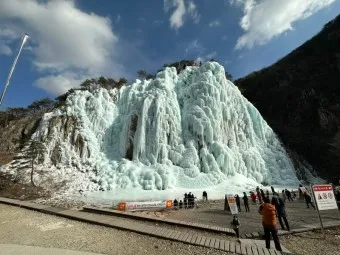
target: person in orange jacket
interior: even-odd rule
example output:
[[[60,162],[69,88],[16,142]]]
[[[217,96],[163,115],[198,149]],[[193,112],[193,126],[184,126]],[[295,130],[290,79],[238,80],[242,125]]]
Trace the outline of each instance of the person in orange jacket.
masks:
[[[275,206],[271,204],[269,198],[265,197],[264,196],[263,201],[264,202],[260,207],[259,212],[262,216],[262,224],[264,229],[265,241],[267,250],[268,249],[270,249],[270,235],[272,235],[275,244],[275,248],[279,251],[283,251],[282,250],[278,236],[277,223],[277,214]]]

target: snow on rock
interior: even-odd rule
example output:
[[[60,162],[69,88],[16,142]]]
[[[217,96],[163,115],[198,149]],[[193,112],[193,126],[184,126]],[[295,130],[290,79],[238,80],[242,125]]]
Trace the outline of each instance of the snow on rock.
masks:
[[[266,183],[276,185],[296,185],[298,181],[292,163],[277,137],[254,106],[243,97],[237,87],[225,78],[225,71],[217,62],[208,62],[199,67],[188,67],[178,75],[175,68],[167,68],[158,74],[154,80],[137,81],[133,84],[117,90],[98,89],[94,91],[76,91],[67,98],[65,109],[46,114],[33,138],[42,140],[49,149],[45,158],[45,166],[50,166],[50,175],[59,180],[68,180],[68,190],[102,190],[127,189],[162,190],[174,188],[199,188],[217,185],[239,174],[257,183]]]

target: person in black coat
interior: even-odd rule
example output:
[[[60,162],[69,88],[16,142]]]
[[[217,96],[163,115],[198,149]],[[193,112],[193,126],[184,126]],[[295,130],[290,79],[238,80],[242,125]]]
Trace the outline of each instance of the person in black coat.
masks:
[[[178,201],[176,198],[173,203],[174,205],[174,207],[177,211],[178,207]]]
[[[208,196],[206,191],[203,191],[203,200],[207,200],[206,201],[208,200]]]
[[[249,205],[249,200],[247,195],[245,191],[243,194],[244,194],[243,199],[246,212],[250,212]]]
[[[271,202],[275,207],[277,212],[277,216],[282,229],[283,231],[285,228],[283,222],[283,220],[285,224],[288,231],[290,231],[289,222],[288,224],[287,215],[286,213],[284,201],[280,198],[273,197]]]
[[[236,194],[235,199],[236,199],[236,203],[238,208],[238,211],[241,212],[241,205],[240,198],[238,194]]]
[[[179,202],[179,209],[182,209],[183,207],[183,203],[181,199]]]
[[[266,196],[263,190],[261,188],[260,190],[262,198],[263,201]]]
[[[309,204],[315,209],[316,209],[312,201],[312,199],[310,195],[305,192],[304,195],[305,201],[308,209],[309,207],[310,209]]]
[[[187,209],[188,207],[188,195],[186,192],[184,195],[184,208]]]
[[[275,195],[276,192],[275,191],[274,187],[272,186],[271,185],[271,190],[273,195]]]
[[[291,192],[289,190],[285,189],[285,192],[286,196],[289,201],[293,201],[293,199],[291,195]]]

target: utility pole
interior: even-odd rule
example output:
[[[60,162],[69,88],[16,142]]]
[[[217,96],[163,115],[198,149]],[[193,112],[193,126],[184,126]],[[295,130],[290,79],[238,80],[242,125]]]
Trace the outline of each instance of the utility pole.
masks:
[[[26,32],[22,38],[22,42],[20,48],[16,57],[17,58],[15,58],[9,73],[4,89],[1,95],[0,102],[0,108],[2,104],[2,103],[8,87],[13,73],[16,66],[16,64],[18,60],[24,45],[28,39],[29,37],[27,33]]]

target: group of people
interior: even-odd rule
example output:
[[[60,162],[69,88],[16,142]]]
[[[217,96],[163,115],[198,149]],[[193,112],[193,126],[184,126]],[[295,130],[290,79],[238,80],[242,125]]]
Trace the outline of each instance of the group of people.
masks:
[[[176,198],[173,202],[175,210],[176,209],[183,209],[195,208],[195,196],[190,191],[187,195],[187,193],[184,194],[183,202],[181,199],[178,203],[178,201]]]
[[[271,202],[269,196],[263,196],[261,193],[261,196],[263,199],[260,206],[258,211],[262,216],[262,223],[264,230],[264,235],[266,242],[266,248],[270,249],[270,235],[272,235],[275,244],[276,250],[282,251],[281,247],[277,233],[277,218],[279,222],[282,229],[286,229],[290,232],[290,227],[288,222],[286,213],[285,204],[282,198],[274,196],[272,197]],[[233,229],[234,229],[237,236],[239,239],[239,233],[240,221],[237,216],[234,216],[231,224]],[[240,211],[240,199],[238,195],[235,196],[237,205]],[[249,211],[249,202],[245,203],[246,211]],[[244,191],[244,197],[242,198],[248,197]]]
[[[272,235],[275,244],[275,248],[280,251],[282,251],[277,232],[277,221],[278,221],[282,229],[290,231],[289,223],[287,219],[287,215],[285,205],[286,200],[290,201],[294,201],[297,197],[294,191],[290,192],[289,190],[285,189],[281,191],[281,196],[277,193],[273,187],[271,187],[272,191],[272,197],[270,200],[270,195],[268,189],[265,194],[265,192],[257,186],[256,192],[250,192],[250,197],[254,205],[258,201],[260,205],[258,212],[262,215],[262,223],[264,230],[264,235],[266,244],[266,248],[270,249],[270,235]],[[239,234],[240,220],[235,215],[231,223],[231,224],[236,234],[239,238]],[[303,195],[308,209],[311,205],[315,210],[316,209],[308,192],[303,192]],[[245,211],[250,213],[249,204],[249,199],[245,191],[242,198],[244,203]],[[241,210],[241,199],[238,194],[234,196],[235,198],[239,213]]]

